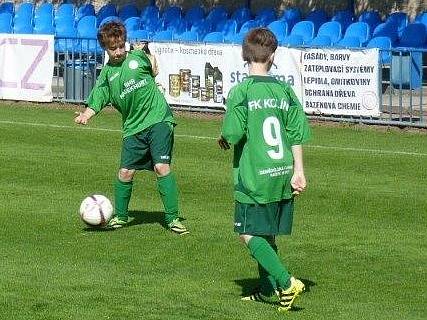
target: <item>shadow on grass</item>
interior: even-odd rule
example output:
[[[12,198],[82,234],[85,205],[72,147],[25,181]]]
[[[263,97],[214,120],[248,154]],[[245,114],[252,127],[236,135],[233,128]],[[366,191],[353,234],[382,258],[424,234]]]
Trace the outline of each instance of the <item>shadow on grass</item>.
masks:
[[[166,229],[166,226],[164,220],[164,212],[160,212],[156,211],[155,212],[141,211],[129,211],[129,216],[130,220],[126,227],[127,228],[137,225],[146,224],[158,224],[162,226],[162,227]],[[84,231],[89,232],[107,232],[117,230],[112,228],[104,227],[90,227],[88,226],[84,228]]]
[[[242,288],[242,296],[247,296],[254,293],[258,291],[259,285],[259,279],[257,278],[248,278],[244,279],[237,279],[233,281]],[[316,286],[315,282],[308,279],[304,279],[298,278],[304,283],[305,287],[305,293],[306,293],[310,292],[312,287]],[[305,309],[294,305],[293,305],[290,311],[297,312],[304,310]]]

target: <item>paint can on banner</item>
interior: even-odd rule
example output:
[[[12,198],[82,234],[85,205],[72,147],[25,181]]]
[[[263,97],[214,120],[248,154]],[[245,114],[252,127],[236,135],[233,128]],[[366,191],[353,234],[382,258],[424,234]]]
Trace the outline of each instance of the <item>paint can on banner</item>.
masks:
[[[200,87],[200,92],[199,97],[200,101],[209,101],[209,97],[207,96],[207,92],[206,88],[202,87]]]
[[[180,93],[180,74],[169,74],[169,95],[173,97],[179,97]]]
[[[189,92],[190,94],[190,84],[191,70],[189,69],[180,69],[179,72],[180,76],[181,88],[181,92]]]
[[[200,76],[198,75],[192,75],[191,78],[191,94],[192,98],[199,98],[200,80]]]
[[[213,73],[214,69],[211,64],[207,62],[205,65],[205,81],[206,95],[208,100],[213,99]]]

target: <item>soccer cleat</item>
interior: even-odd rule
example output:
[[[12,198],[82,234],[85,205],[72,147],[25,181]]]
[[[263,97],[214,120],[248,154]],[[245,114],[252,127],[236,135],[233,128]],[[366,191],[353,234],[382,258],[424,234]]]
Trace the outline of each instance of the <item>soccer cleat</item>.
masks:
[[[173,221],[168,224],[169,231],[170,230],[180,235],[188,234],[189,232],[187,228],[180,222],[179,218],[172,220]]]
[[[247,296],[244,296],[240,299],[243,301],[253,301],[266,303],[271,304],[278,304],[279,302],[278,296],[275,294],[274,294],[270,296],[265,295],[260,292],[254,292],[254,293]]]
[[[305,289],[305,285],[299,280],[291,276],[290,280],[291,284],[289,288],[285,290],[283,289],[279,289],[278,292],[279,302],[281,306],[277,309],[280,311],[289,311],[291,308],[295,300]]]
[[[116,216],[112,218],[107,225],[107,228],[110,228],[115,229],[120,228],[126,225],[129,222],[126,220],[124,220],[120,218],[117,216]]]

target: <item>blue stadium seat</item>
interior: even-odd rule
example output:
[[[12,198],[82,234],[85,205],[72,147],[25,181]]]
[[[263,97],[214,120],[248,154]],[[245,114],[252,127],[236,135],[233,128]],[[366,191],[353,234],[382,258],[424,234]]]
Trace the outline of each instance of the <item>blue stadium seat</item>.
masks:
[[[200,6],[194,6],[187,10],[184,16],[184,18],[187,22],[187,25],[190,27],[197,21],[204,19],[205,15],[204,9]]]
[[[340,23],[336,21],[330,21],[325,23],[319,28],[318,33],[316,37],[322,36],[321,37],[327,36],[330,40],[332,46],[333,45],[339,41],[342,37],[342,28]]]
[[[315,32],[315,27],[313,22],[308,20],[306,21],[301,21],[295,24],[291,31],[290,35],[294,36],[296,35],[302,37],[303,41],[303,44],[308,44],[313,40]]]
[[[152,38],[155,41],[172,41],[173,37],[172,35],[172,31],[170,30],[163,30],[163,31],[156,32]]]
[[[128,33],[135,30],[141,29],[141,18],[139,17],[128,17],[124,22],[124,24]]]
[[[308,13],[308,14],[305,19],[305,20],[313,22],[315,35],[316,34],[321,25],[326,22],[329,21],[328,17],[326,13],[323,9],[315,9]]]
[[[99,22],[98,28],[105,24],[106,23],[114,21],[118,22],[122,22],[123,23],[118,16],[106,16],[104,19]],[[97,19],[97,23],[98,25],[98,21]]]
[[[259,25],[258,21],[254,20],[248,20],[242,25],[239,31],[239,33],[245,34],[252,29],[253,29],[260,26]]]
[[[239,33],[235,34],[232,38],[228,39],[228,41],[227,42],[240,45],[243,44],[245,36],[246,35],[242,33]]]
[[[150,5],[143,8],[140,16],[142,24],[146,24],[148,21],[150,24],[154,21],[158,21],[160,18],[160,11],[158,7]]]
[[[382,20],[378,11],[370,10],[366,11],[363,11],[360,15],[358,21],[367,23],[368,24],[370,28],[370,32],[373,33],[373,32],[378,25],[382,23]]]
[[[128,18],[135,17],[139,17],[140,15],[139,11],[136,5],[131,3],[120,7],[118,10],[118,16],[122,21],[126,21]]]
[[[21,26],[24,24],[31,24],[32,26],[33,20],[33,16],[34,6],[32,3],[26,2],[21,4],[15,12],[13,24],[18,24]]]
[[[359,38],[361,45],[364,46],[366,45],[370,38],[370,33],[368,24],[364,22],[355,22],[350,25],[345,32],[344,37],[345,38],[350,37],[354,37]]]
[[[293,47],[294,46],[302,46],[304,43],[304,37],[298,34],[291,34],[288,36],[280,43],[279,44],[283,46]]]
[[[338,43],[335,44],[336,47],[349,48],[357,48],[362,47],[362,44],[359,37],[349,36],[342,38]]]
[[[18,22],[20,23],[15,23],[13,26],[13,33],[18,34],[32,34],[33,32],[33,26],[30,24],[29,24],[22,22]]]
[[[403,30],[398,42],[397,46],[401,47],[422,48],[427,40],[427,35],[426,26],[421,23],[411,23]]]
[[[13,2],[4,2],[0,4],[0,13],[9,13],[13,16],[15,12],[15,7]]]
[[[286,21],[282,20],[277,20],[270,23],[267,28],[272,31],[275,35],[279,43],[281,43],[288,34],[288,26]]]
[[[147,41],[150,39],[149,32],[145,30],[139,29],[135,29],[133,30],[127,30],[127,36],[129,41]]]
[[[106,18],[109,17],[117,17],[118,15],[116,5],[111,3],[106,3],[108,4],[103,5],[98,11],[96,15],[97,19],[97,26],[100,26],[102,21]]]
[[[400,36],[403,31],[404,27],[405,29],[409,22],[409,20],[407,14],[404,12],[393,12],[395,13],[391,13],[387,18],[385,22],[397,26],[397,30],[399,35]]]
[[[368,48],[376,48],[380,49],[380,57],[381,63],[385,64],[389,64],[391,61],[391,52],[392,44],[390,38],[386,37],[375,37],[370,40],[366,46]]]
[[[312,41],[310,44],[310,46],[315,47],[328,47],[332,45],[331,39],[329,36],[325,35],[317,35]]]
[[[144,21],[141,17],[141,23],[140,28],[149,31],[150,35],[150,36],[155,34],[157,31],[161,31],[162,29],[162,21],[154,16],[153,17],[147,18]]]
[[[177,19],[172,20],[165,26],[163,26],[163,29],[166,30],[171,30],[173,34],[178,33],[176,34],[180,34],[186,31],[187,31],[187,23],[185,19],[181,18],[177,18]]]
[[[211,32],[207,34],[206,34],[204,38],[203,37],[203,42],[210,43],[223,43],[224,41],[224,36],[222,32]]]
[[[231,18],[235,20],[237,24],[237,29],[241,29],[240,28],[244,22],[245,22],[252,19],[252,14],[249,8],[245,6],[237,9],[232,13]]]
[[[0,33],[12,33],[12,22],[13,20],[12,15],[13,14],[8,11],[5,11],[0,13]]]
[[[391,69],[391,81],[392,85],[396,88],[409,89],[417,89],[421,87],[422,83],[423,74],[422,57],[422,52],[418,51],[408,50],[405,49],[401,50],[395,50],[392,52]]]
[[[277,16],[275,11],[274,8],[270,7],[265,7],[257,12],[254,19],[255,20],[257,21],[259,26],[266,26],[277,19]]]
[[[345,32],[345,31],[349,25],[353,23],[355,19],[353,14],[351,11],[347,10],[339,10],[341,11],[337,11],[331,19],[331,21],[336,21],[340,23],[342,27],[342,31]]]
[[[186,42],[197,42],[198,40],[198,33],[193,31],[187,31],[183,33],[175,36],[174,35],[174,40]]]
[[[49,34],[54,35],[55,33],[55,26],[54,28],[53,24],[46,24],[40,23],[34,25],[33,32],[35,34]]]
[[[427,27],[427,11],[425,11],[417,15],[414,21],[414,22],[418,23],[422,23],[423,24]]]
[[[91,4],[82,4],[77,10],[75,16],[76,25],[77,25],[81,18],[85,17],[86,16],[95,16],[95,9],[93,5]]]
[[[82,53],[100,53],[103,51],[98,43],[97,38],[97,32],[98,30],[96,24],[97,24],[97,20],[96,16],[84,16],[77,22],[77,36],[80,40],[77,45],[78,45],[78,50]]]
[[[198,35],[198,39],[203,39],[205,35],[211,31],[211,27],[209,21],[207,21],[204,19],[202,20],[196,21],[191,27],[190,31],[196,32]]]
[[[224,20],[228,18],[228,13],[224,6],[216,6],[211,9],[211,10],[207,15],[205,19],[205,21],[206,21],[211,25],[215,24],[215,22],[222,20]]]
[[[175,6],[170,6],[166,8],[161,15],[161,19],[163,20],[163,23],[167,24],[172,21],[177,19],[181,19],[182,14],[182,10],[181,7]]]
[[[75,16],[75,8],[73,4],[69,3],[62,3],[57,9],[54,14],[54,21],[56,25],[56,21],[60,19],[68,19],[73,21],[74,24]]]
[[[237,22],[233,19],[228,19],[217,25],[215,31],[218,31],[223,33],[225,41],[234,37],[234,36],[237,32]]]
[[[73,17],[64,15],[61,19],[56,20],[55,29],[55,51],[61,53],[74,52],[78,43],[77,34],[77,29],[74,24],[74,20]]]
[[[287,23],[290,30],[291,30],[296,23],[300,21],[301,21],[301,12],[299,8],[289,8],[285,10],[279,19],[281,20],[285,20]]]
[[[49,16],[53,21],[54,13],[54,8],[52,3],[48,2],[43,2],[39,7],[35,8],[34,13],[34,19],[36,19],[41,16]]]
[[[398,33],[397,26],[393,24],[387,23],[380,23],[374,30],[372,34],[372,37],[386,37],[390,38],[393,46],[397,41],[399,36]]]

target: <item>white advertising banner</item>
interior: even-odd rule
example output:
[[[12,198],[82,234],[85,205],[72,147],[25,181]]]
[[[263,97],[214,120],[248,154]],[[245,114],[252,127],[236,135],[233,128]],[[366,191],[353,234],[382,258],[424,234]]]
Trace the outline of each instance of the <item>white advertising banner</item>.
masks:
[[[302,101],[305,112],[317,114],[349,115],[366,116],[379,116],[379,62],[378,49],[356,50],[343,49],[339,50],[335,49],[308,49],[306,50],[301,50],[301,75],[303,80],[302,87]]]
[[[54,66],[54,37],[51,35],[34,35],[0,34],[0,99],[21,100],[44,102],[48,102],[52,101],[52,78]]]
[[[307,113],[344,115],[379,116],[378,55],[378,50],[374,49],[359,50],[335,49],[298,49],[279,47],[276,52],[274,63],[270,71],[271,75],[291,85]],[[164,88],[167,101],[172,104],[206,107],[222,107],[223,97],[226,97],[231,87],[244,80],[248,75],[248,69],[241,57],[241,46],[225,45],[162,43],[150,43],[150,49],[158,59],[160,71],[157,80]]]

